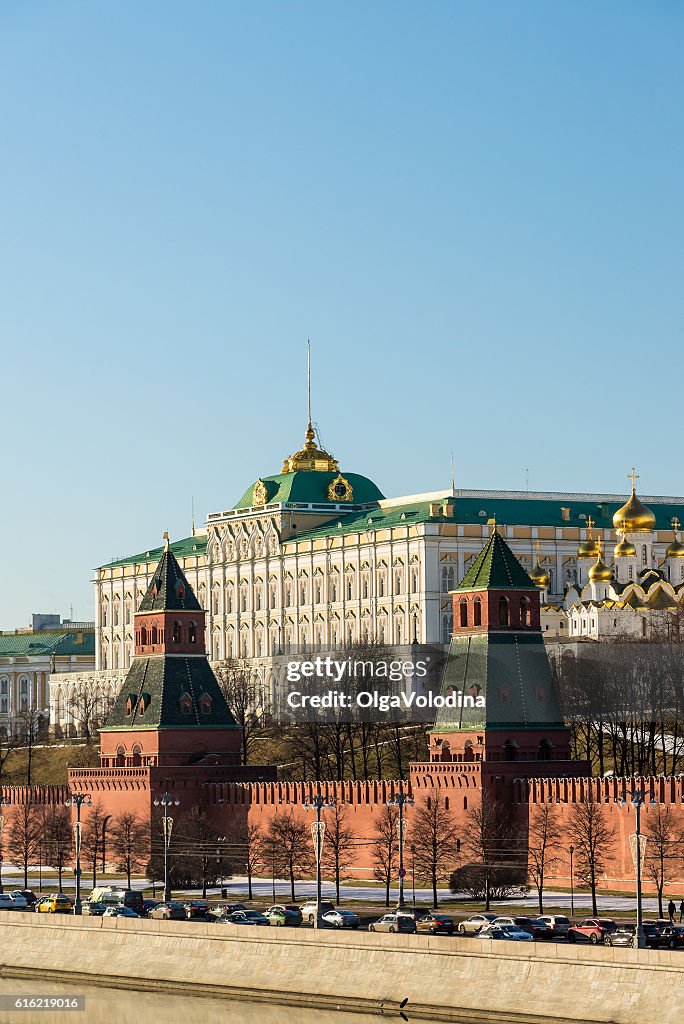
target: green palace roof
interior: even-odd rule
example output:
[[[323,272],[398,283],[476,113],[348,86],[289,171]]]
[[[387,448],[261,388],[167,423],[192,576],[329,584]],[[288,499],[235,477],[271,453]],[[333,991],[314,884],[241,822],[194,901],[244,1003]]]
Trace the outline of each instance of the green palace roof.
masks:
[[[203,535],[187,538],[171,543],[170,548],[176,559],[204,555],[206,551],[207,537]],[[162,545],[140,553],[115,560],[105,564],[101,568],[107,568],[134,563],[143,563],[153,561],[158,562],[165,549]]]
[[[495,528],[488,541],[456,589],[466,591],[490,589],[495,590],[505,589],[528,590],[537,591],[536,586],[523,568],[521,564]]]
[[[73,655],[94,656],[95,650],[95,637],[94,630],[85,630],[81,631],[21,633],[6,633],[0,634],[0,658],[16,656],[20,657],[41,656],[69,656]]]
[[[234,508],[239,509],[254,507],[254,490],[259,482],[263,483],[266,489],[266,504],[288,503],[311,504],[338,504],[337,500],[331,502],[328,496],[328,487],[340,475],[351,484],[353,495],[350,505],[374,504],[383,499],[384,495],[370,479],[356,473],[342,473],[308,470],[301,470],[290,473],[265,476],[250,486]]]

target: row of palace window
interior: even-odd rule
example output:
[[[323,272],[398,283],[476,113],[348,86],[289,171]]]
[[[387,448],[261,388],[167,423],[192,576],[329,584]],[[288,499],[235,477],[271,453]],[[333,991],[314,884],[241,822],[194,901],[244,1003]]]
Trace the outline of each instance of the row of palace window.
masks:
[[[18,683],[18,708],[19,712],[29,711],[30,707],[30,698],[31,686],[29,678],[24,676],[19,678]],[[0,714],[9,714],[11,705],[11,689],[9,677],[2,677],[0,680]]]
[[[263,630],[255,629],[251,654],[248,631],[236,638],[232,629],[228,630],[225,642],[225,654],[222,654],[221,634],[214,634],[212,644],[212,658],[216,661],[226,658],[234,658],[263,657],[280,653],[287,653],[294,645],[305,646],[310,642],[320,648],[329,643],[333,648],[344,642],[350,646],[356,642],[367,643],[373,638],[367,627],[363,626],[359,632],[351,624],[344,629],[339,624],[333,624],[330,628],[328,640],[323,626],[316,626],[311,633],[307,626],[301,626],[298,635],[293,627],[288,627],[279,635],[278,630],[271,630],[267,638]],[[408,642],[402,620],[395,619],[393,637],[389,638],[386,634],[386,626],[382,621],[378,621],[375,637],[378,643],[391,642],[398,645]],[[270,651],[264,646],[268,642]]]
[[[325,601],[323,579],[315,578],[311,592],[308,580],[299,580],[296,585],[294,579],[285,579],[283,586],[283,607],[289,607],[308,605],[310,591],[313,596],[313,603],[319,605]],[[232,582],[225,585],[224,604],[225,614],[232,614],[236,611],[247,612],[249,603],[249,584],[243,583],[237,587],[237,603],[235,599],[235,586]],[[254,612],[262,610],[264,597],[266,601],[266,608],[273,609],[279,607],[278,594],[279,586],[278,581],[271,581],[264,592],[263,581],[257,580],[252,593],[252,603]],[[350,573],[346,575],[341,585],[336,573],[329,578],[327,600],[330,604],[337,602],[342,594],[345,600],[354,600],[356,595],[356,581]],[[371,591],[369,574],[364,574],[360,580],[359,597],[364,600],[369,598]],[[216,586],[212,590],[212,615],[220,615],[221,589]],[[397,569],[394,576],[394,596],[403,594],[403,572]],[[386,578],[381,572],[378,576],[377,597],[381,598],[386,596]],[[410,573],[411,593],[418,593],[418,569]]]

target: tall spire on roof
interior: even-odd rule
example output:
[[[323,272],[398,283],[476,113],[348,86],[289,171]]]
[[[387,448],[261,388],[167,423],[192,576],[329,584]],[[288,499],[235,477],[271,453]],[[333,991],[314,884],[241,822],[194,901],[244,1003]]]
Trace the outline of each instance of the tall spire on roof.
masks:
[[[313,426],[311,408],[311,377],[310,340],[307,340],[307,394],[308,420],[305,435],[306,440],[303,448],[284,460],[282,473],[286,474],[301,471],[339,472],[338,462],[327,452],[316,445],[316,433]]]

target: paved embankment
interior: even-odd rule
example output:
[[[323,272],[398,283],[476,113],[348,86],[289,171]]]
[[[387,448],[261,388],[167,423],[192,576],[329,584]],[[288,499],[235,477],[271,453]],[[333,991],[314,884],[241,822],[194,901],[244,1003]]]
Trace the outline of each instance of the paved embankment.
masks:
[[[504,1020],[509,1022],[592,1021],[638,1024],[655,1019],[661,1024],[679,1024],[684,986],[684,953],[550,944],[494,943],[471,939],[243,927],[196,923],[60,917],[5,913],[0,920],[1,973],[64,981],[74,993],[79,982],[131,989],[159,990],[265,1000],[282,1005],[301,1005],[396,1014],[401,1000],[408,999],[409,1018],[469,1022]]]

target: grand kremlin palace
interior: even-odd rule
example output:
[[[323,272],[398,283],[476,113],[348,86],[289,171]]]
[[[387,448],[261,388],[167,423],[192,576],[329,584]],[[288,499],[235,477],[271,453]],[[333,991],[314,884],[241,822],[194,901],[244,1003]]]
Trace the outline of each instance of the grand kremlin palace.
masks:
[[[649,496],[640,501],[632,474],[632,495],[485,491],[451,489],[387,499],[374,482],[362,475],[341,470],[337,460],[319,446],[310,421],[303,448],[285,459],[280,473],[260,476],[230,509],[209,514],[204,529],[170,545],[207,616],[206,646],[212,663],[238,658],[257,675],[266,702],[270,691],[270,656],[293,645],[327,646],[372,639],[389,643],[447,643],[454,627],[451,592],[466,574],[496,522],[499,531],[542,592],[542,627],[546,638],[595,633],[597,617],[585,614],[590,608],[609,610],[603,621],[617,624],[620,612],[631,615],[649,604],[648,585],[656,584],[657,604],[679,600],[678,584],[684,580],[684,546],[678,543],[677,527],[684,516],[684,497]],[[116,696],[134,652],[133,619],[163,550],[152,546],[138,554],[111,562],[96,569],[96,671],[91,676]],[[51,721],[58,726],[68,715],[68,688],[78,682],[74,673],[68,677],[56,675],[51,684]],[[608,551],[620,540],[624,543],[622,562],[616,544],[614,568],[606,565]]]

